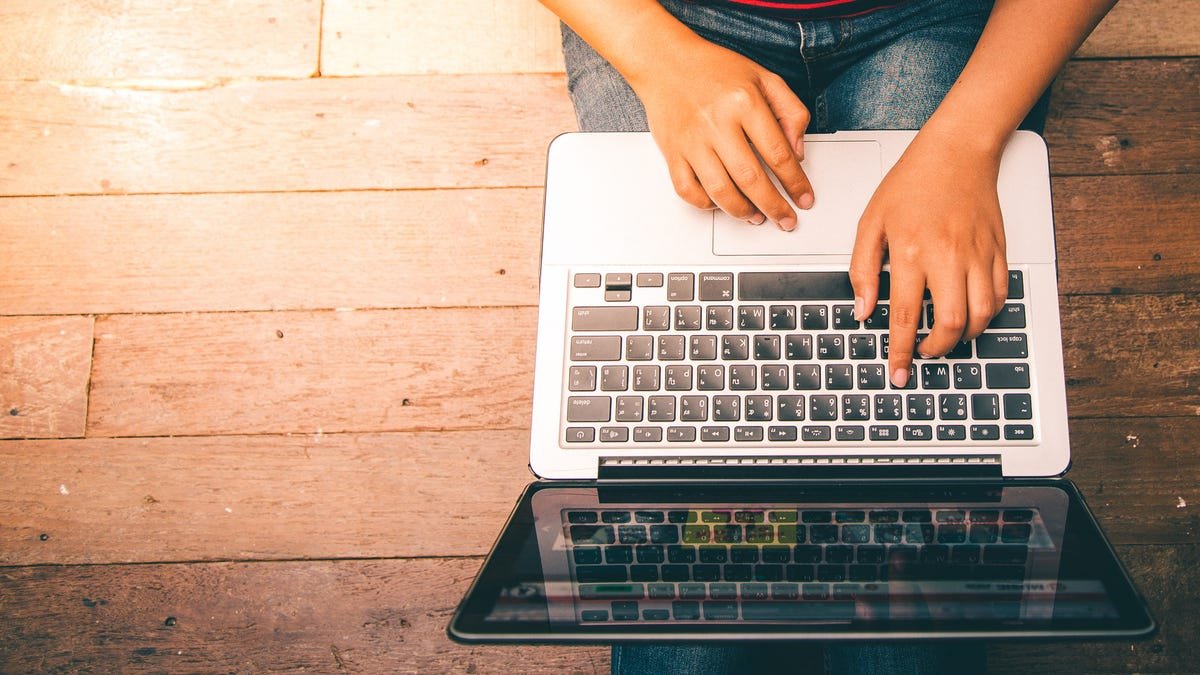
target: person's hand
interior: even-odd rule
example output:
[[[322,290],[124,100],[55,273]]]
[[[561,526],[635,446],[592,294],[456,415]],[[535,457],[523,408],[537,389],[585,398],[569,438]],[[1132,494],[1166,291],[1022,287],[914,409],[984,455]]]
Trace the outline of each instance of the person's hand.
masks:
[[[718,207],[733,217],[759,225],[769,218],[786,231],[796,228],[796,214],[767,176],[755,153],[768,165],[790,197],[801,208],[810,208],[814,200],[811,184],[799,164],[803,157],[803,135],[809,120],[809,112],[781,78],[748,58],[698,38],[683,48],[673,48],[663,55],[663,62],[650,72],[630,80],[645,108],[651,133],[665,157],[676,192],[688,203],[703,209]]]
[[[1007,267],[1004,231],[997,193],[999,154],[975,150],[919,135],[876,189],[860,220],[850,268],[850,278],[855,291],[855,315],[860,321],[871,314],[878,299],[879,273],[885,250],[891,262],[889,371],[894,385],[903,386],[908,380],[924,291],[928,286],[936,311],[934,327],[915,349],[925,358],[945,355],[958,341],[976,338],[1003,307],[1007,293]]]

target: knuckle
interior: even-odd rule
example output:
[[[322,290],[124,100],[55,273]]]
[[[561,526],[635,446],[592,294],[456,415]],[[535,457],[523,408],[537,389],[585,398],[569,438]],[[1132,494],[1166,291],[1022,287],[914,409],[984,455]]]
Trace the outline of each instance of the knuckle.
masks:
[[[748,187],[757,185],[763,177],[761,168],[756,165],[746,163],[729,167],[730,176],[738,185]]]
[[[890,322],[895,325],[907,328],[915,328],[918,322],[920,315],[920,310],[905,306],[901,306],[893,304],[890,309]],[[890,352],[894,354],[898,348],[903,350],[902,346],[897,344],[893,341],[889,348]]]
[[[966,326],[967,322],[964,314],[957,311],[944,312],[939,313],[936,318],[937,324],[948,332],[961,333]]]
[[[990,322],[994,315],[994,310],[990,307],[981,307],[976,309],[973,308],[970,314],[970,323],[974,326],[982,327],[987,325]]]
[[[794,155],[792,150],[784,140],[778,140],[767,144],[763,147],[756,146],[759,151],[760,155],[767,164],[773,167],[784,167],[793,161]]]
[[[715,201],[720,204],[728,204],[732,205],[738,202],[743,201],[740,192],[733,185],[727,181],[723,181],[709,188],[708,195]]]
[[[686,184],[678,184],[674,185],[676,194],[684,201],[689,204],[698,208],[712,208],[712,203],[708,196],[700,186],[692,183]]]

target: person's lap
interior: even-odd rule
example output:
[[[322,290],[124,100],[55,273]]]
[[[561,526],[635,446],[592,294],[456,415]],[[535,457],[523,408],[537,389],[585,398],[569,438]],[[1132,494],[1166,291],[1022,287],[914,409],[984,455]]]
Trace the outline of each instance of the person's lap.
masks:
[[[975,47],[991,6],[991,0],[918,0],[850,19],[791,22],[679,0],[660,0],[662,5],[704,38],[755,60],[785,79],[813,114],[809,132],[828,132],[843,129],[917,129],[928,119],[955,80]],[[691,645],[629,645],[613,647],[613,673],[759,673],[772,671],[850,673],[911,672],[915,673],[980,672],[986,668],[986,649],[981,645],[965,643],[950,645],[835,643],[823,645],[788,643],[717,646]],[[647,131],[646,114],[635,93],[615,69],[564,24],[563,43],[570,92],[582,131]],[[1045,109],[1044,99],[1023,127],[1040,131]]]

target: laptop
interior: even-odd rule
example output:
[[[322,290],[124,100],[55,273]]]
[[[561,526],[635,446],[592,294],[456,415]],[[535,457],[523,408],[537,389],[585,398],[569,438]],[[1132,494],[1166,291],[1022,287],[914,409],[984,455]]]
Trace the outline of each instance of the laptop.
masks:
[[[906,388],[896,388],[887,376],[889,268],[882,270],[879,308],[862,322],[856,321],[847,271],[858,219],[875,188],[915,135],[905,131],[856,131],[806,137],[804,164],[818,199],[792,232],[744,223],[717,211],[699,211],[677,199],[663,160],[648,133],[563,134],[549,146],[529,467],[539,480],[527,487],[448,628],[462,642],[577,642],[734,640],[1136,638],[1152,635],[1156,624],[1075,487],[1064,478],[1070,459],[1046,145],[1035,133],[1016,132],[1003,155],[998,186],[1008,243],[1008,300],[986,332],[940,358],[915,360]],[[927,295],[919,333],[936,323],[936,310]]]

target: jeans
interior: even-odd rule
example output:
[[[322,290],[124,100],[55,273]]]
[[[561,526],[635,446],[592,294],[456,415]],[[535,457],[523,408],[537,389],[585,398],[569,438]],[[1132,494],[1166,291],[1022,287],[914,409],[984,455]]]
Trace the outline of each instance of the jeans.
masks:
[[[844,129],[918,129],[931,116],[973,52],[991,9],[991,0],[915,0],[852,18],[791,22],[720,6],[709,6],[686,0],[658,0],[670,12],[703,38],[750,58],[782,77],[812,113],[808,132],[826,133]],[[930,644],[924,643],[892,644],[847,643],[829,644],[774,644],[614,646],[612,658],[613,673],[755,673],[780,672],[879,673],[972,673],[986,670],[986,647],[975,643]],[[585,131],[647,131],[645,108],[620,74],[565,24],[562,39],[570,92],[580,128]],[[1041,132],[1048,98],[1044,95],[1020,127]]]

